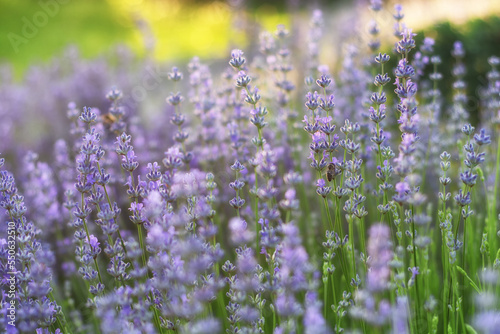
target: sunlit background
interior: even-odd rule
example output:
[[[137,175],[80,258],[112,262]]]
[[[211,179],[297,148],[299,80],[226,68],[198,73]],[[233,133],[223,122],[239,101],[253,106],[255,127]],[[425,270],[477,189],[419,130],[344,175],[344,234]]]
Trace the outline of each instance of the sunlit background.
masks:
[[[106,52],[115,44],[124,44],[140,57],[150,56],[160,61],[181,61],[196,55],[206,59],[226,56],[229,49],[235,46],[242,48],[249,43],[259,27],[271,30],[278,24],[301,24],[301,16],[307,25],[308,11],[318,6],[326,8],[326,20],[333,31],[342,30],[341,25],[357,23],[361,30],[366,28],[368,20],[353,18],[355,6],[363,6],[364,1],[301,1],[297,0],[265,1],[230,0],[226,1],[176,0],[63,0],[0,0],[0,62],[12,64],[17,77],[30,65],[43,62],[60,53],[69,45],[76,45],[84,57],[93,57]],[[451,23],[450,30],[456,34],[467,34],[473,19],[480,19],[487,23],[481,30],[499,45],[499,27],[500,1],[496,0],[410,0],[400,2],[404,5],[406,15],[405,22],[415,30],[423,30],[432,35],[438,24]],[[390,1],[386,8],[391,8],[395,1]],[[336,57],[327,53],[322,57]],[[387,11],[388,23],[392,22]]]

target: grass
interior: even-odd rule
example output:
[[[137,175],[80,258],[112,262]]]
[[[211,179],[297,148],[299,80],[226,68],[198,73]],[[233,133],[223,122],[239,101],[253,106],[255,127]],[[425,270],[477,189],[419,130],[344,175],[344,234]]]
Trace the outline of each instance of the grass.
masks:
[[[114,43],[124,43],[135,50],[139,50],[140,36],[131,25],[120,17],[109,3],[105,1],[90,0],[84,1],[69,1],[65,4],[60,4],[58,12],[47,20],[46,24],[40,19],[41,23],[31,38],[25,38],[16,50],[11,41],[13,33],[24,39],[23,29],[26,25],[26,20],[33,24],[33,17],[44,11],[38,1],[24,1],[0,0],[0,36],[0,62],[12,64],[16,75],[19,76],[31,64],[51,59],[54,55],[60,53],[69,45],[77,45],[84,57],[94,57],[106,50]]]

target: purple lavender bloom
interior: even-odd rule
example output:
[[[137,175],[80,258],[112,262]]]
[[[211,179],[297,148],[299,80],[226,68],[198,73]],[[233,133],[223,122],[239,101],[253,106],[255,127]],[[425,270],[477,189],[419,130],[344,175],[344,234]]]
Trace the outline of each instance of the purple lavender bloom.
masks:
[[[180,72],[178,68],[174,66],[171,71],[171,72],[168,73],[168,77],[170,81],[171,80],[175,82],[182,80],[183,76],[182,72]]]
[[[147,311],[144,298],[140,293],[141,287],[134,288],[128,286],[124,287],[120,287],[112,293],[97,299],[96,304],[99,310],[98,315],[101,321],[100,328],[103,333],[116,333],[116,331],[130,333],[145,333],[152,334],[156,332],[152,322],[152,317],[151,313]],[[138,298],[138,302],[134,304],[134,308],[131,307],[133,298]]]
[[[280,201],[279,205],[282,209],[287,210],[298,210],[299,206],[299,201],[296,197],[296,193],[295,189],[291,188],[285,192],[284,199]]]
[[[323,179],[318,179],[316,183],[317,188],[316,190],[317,194],[325,198],[331,192],[332,188],[328,186],[326,186],[326,181]]]
[[[194,169],[187,173],[183,172],[177,172],[174,176],[174,182],[172,186],[172,192],[178,196],[188,197],[203,194],[206,188],[205,172],[204,173],[197,169]]]
[[[460,207],[463,207],[469,205],[472,201],[470,192],[464,193],[461,188],[459,191],[459,192],[454,198],[457,203]]]
[[[408,323],[409,309],[408,300],[406,296],[398,296],[392,315],[392,334],[407,334],[410,332],[408,327]]]
[[[470,187],[472,187],[476,184],[477,174],[473,174],[470,170],[466,170],[465,172],[461,173],[460,174],[461,181],[466,185]]]
[[[481,146],[491,144],[491,140],[489,135],[486,135],[486,131],[485,129],[481,129],[479,134],[475,134],[474,136],[474,140],[478,146]]]
[[[243,56],[243,51],[239,50],[240,49],[236,49],[231,52],[231,56],[232,58],[229,62],[230,65],[236,69],[238,69],[239,70],[244,64],[246,60],[245,59]]]
[[[492,310],[488,311],[482,312],[475,316],[474,323],[474,327],[479,330],[483,333],[488,334],[500,334],[500,312]]]
[[[332,82],[332,80],[329,76],[325,75],[321,75],[320,79],[317,79],[316,81],[317,85],[321,87],[326,89]]]
[[[95,123],[97,119],[97,116],[95,112],[93,112],[92,108],[83,107],[83,111],[79,118],[80,120],[89,125]]]
[[[367,288],[373,292],[377,292],[385,290],[388,286],[390,273],[391,271],[388,265],[393,257],[390,229],[385,224],[377,224],[370,227],[369,234],[368,247],[367,249],[369,257],[369,270],[367,274]]]
[[[304,325],[304,332],[307,334],[327,334],[332,333],[328,326],[321,312],[321,304],[317,300],[316,294],[312,292],[308,292],[306,295],[306,308],[303,321]]]
[[[233,244],[237,246],[245,244],[250,244],[254,237],[253,233],[247,229],[247,222],[240,218],[232,218],[229,223],[229,228],[231,232],[231,240]]]
[[[411,276],[409,280],[408,285],[410,287],[414,285],[415,284],[416,276],[420,274],[419,269],[419,267],[411,267],[407,269],[411,272]]]
[[[313,112],[318,108],[319,104],[318,100],[319,98],[319,96],[317,92],[316,91],[313,93],[307,93],[306,98],[305,106],[310,110]]]
[[[96,257],[101,251],[100,247],[99,246],[100,244],[98,240],[94,235],[90,235],[89,237],[89,241],[87,243],[90,248],[89,250],[89,254],[93,257]]]
[[[453,48],[452,55],[457,58],[461,58],[465,56],[465,51],[463,45],[463,43],[459,41],[455,41],[453,45]]]
[[[207,319],[200,320],[189,324],[180,332],[187,334],[213,334],[221,332],[221,324],[217,319],[213,318],[205,318]]]
[[[5,242],[0,242],[0,246],[2,257],[2,263],[0,267],[2,275],[2,299],[4,301],[5,287],[12,285],[5,278],[5,274],[9,272],[8,276],[14,279],[14,288],[16,292],[14,297],[8,298],[16,303],[16,328],[23,332],[33,332],[38,328],[42,329],[50,327],[56,320],[57,313],[60,312],[60,308],[55,301],[51,301],[47,296],[51,293],[52,270],[55,260],[53,253],[35,238],[40,232],[32,222],[28,222],[25,215],[27,210],[24,201],[24,197],[18,194],[14,177],[5,170],[0,170],[0,207],[6,211],[1,213],[0,218],[5,214],[9,215],[8,225],[11,230],[16,232],[16,242],[12,250],[12,242],[8,243],[8,250]],[[12,264],[7,261],[13,256],[15,260]],[[3,158],[0,162],[0,169],[4,163]],[[8,236],[13,235],[9,232]]]
[[[411,271],[412,277],[410,278],[415,279],[416,275],[420,274],[419,273],[419,268],[417,267],[411,267],[413,268],[409,268],[410,273]]]
[[[45,239],[50,234],[54,233],[56,229],[61,228],[61,205],[53,199],[58,197],[58,189],[53,169],[47,163],[39,161],[38,155],[30,151],[23,160],[27,175],[27,179],[25,182],[25,200],[27,205],[30,209],[28,215],[31,219],[35,218],[38,227],[46,232]]]
[[[148,245],[153,252],[158,252],[165,249],[172,244],[174,235],[175,235],[174,228],[170,227],[167,231],[159,224],[155,224],[149,229],[146,240]]]

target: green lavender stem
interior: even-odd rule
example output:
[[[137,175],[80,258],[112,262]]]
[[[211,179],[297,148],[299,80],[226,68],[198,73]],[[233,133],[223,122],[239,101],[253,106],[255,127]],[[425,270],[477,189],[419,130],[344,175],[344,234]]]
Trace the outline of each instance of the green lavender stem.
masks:
[[[497,224],[498,220],[497,213],[497,209],[498,191],[500,180],[500,135],[499,133],[497,144],[496,164],[495,181],[493,195],[493,201],[491,201],[488,220],[489,234],[490,256],[491,259],[495,259],[497,250]]]

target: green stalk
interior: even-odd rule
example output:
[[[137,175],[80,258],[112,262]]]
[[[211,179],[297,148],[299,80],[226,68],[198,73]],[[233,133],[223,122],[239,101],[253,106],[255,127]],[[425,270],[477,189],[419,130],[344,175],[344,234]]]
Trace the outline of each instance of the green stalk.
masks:
[[[256,231],[256,254],[259,254],[260,234],[260,226],[258,222],[259,221],[259,217],[258,208],[259,200],[257,194],[255,194],[255,204],[254,211],[255,215]],[[258,148],[259,148],[263,150],[262,138],[263,140],[262,134],[262,130],[258,127],[258,132],[259,144]],[[258,186],[258,176],[256,168],[254,172],[255,174],[255,189],[257,192]],[[247,86],[244,86],[245,90],[248,96],[252,96]],[[258,108],[256,103],[255,103],[253,104],[252,104],[254,109]]]
[[[328,202],[326,198],[327,197],[323,198],[324,202],[324,206],[327,214],[328,219],[328,223],[331,230],[333,231],[334,229],[334,225],[330,212]]]
[[[457,319],[456,320],[456,329],[455,333],[459,333],[458,321],[460,321],[460,324],[463,332],[464,331],[466,330],[463,312],[463,302],[461,302],[460,307],[460,312]],[[459,291],[459,287],[457,275],[457,266],[456,263],[453,267],[453,275],[456,283],[454,285],[455,295],[457,304],[460,297]]]
[[[441,245],[442,266],[443,276],[443,287],[442,291],[443,321],[443,333],[446,334],[448,333],[448,298],[447,294],[448,288],[446,284],[448,281],[448,262],[449,256],[447,252],[446,239],[445,230],[441,229],[442,240]],[[447,201],[443,200],[442,207],[442,213],[443,219],[446,219],[446,202]],[[444,198],[446,195],[446,187],[443,183],[442,187],[442,191]],[[443,177],[446,178],[447,176],[447,171],[444,171]]]
[[[426,184],[427,166],[429,160],[431,143],[432,141],[432,137],[434,122],[433,123],[434,117],[434,106],[436,105],[436,101],[437,97],[436,94],[433,94],[432,104],[431,111],[431,122],[429,128],[429,135],[427,148],[424,162],[422,180],[421,185],[422,183],[422,193],[424,190],[424,188]],[[433,80],[433,90],[436,91],[437,89],[437,80]],[[435,76],[437,73],[437,64],[433,64],[433,68]]]
[[[346,261],[346,256],[342,247],[340,247],[339,250],[340,254],[339,259],[344,277],[346,281],[346,285],[349,292],[351,292],[351,287],[349,283],[349,279],[347,275],[348,270],[347,259]],[[336,205],[335,212],[336,210],[335,219],[335,224],[338,225],[339,236],[342,241],[344,236],[343,234],[343,230],[341,216],[340,199],[336,197],[335,198]],[[337,181],[333,180],[334,184],[334,187],[336,187],[336,182]]]
[[[142,228],[142,224],[137,224],[138,236],[140,247],[142,251],[141,256],[144,268],[147,268],[146,250],[146,246],[144,242],[144,240]],[[156,326],[160,333],[164,332],[160,321],[158,311],[156,307],[152,305],[151,307],[153,310],[154,315],[154,319]],[[130,171],[130,175],[132,183],[132,187],[135,188],[135,181],[133,175],[134,174]],[[119,236],[123,244],[123,240],[118,229]],[[135,197],[135,201],[136,205],[138,203],[138,199],[136,198]],[[149,295],[153,300],[152,295],[150,291]]]
[[[356,276],[356,267],[354,243],[354,225],[353,227],[354,221],[352,220],[354,220],[352,215],[350,215],[348,220],[349,228],[349,238],[351,246],[352,266],[353,273],[352,271],[353,278],[357,277]]]
[[[448,289],[447,285],[448,279],[448,257],[445,251],[446,249],[446,243],[444,230],[442,230],[442,246],[443,276],[443,280],[444,286],[442,290],[443,298],[442,296],[443,316],[443,334],[447,334],[448,330],[448,306],[447,308],[448,302],[448,294],[447,296]]]
[[[138,234],[139,243],[142,250],[142,257],[143,265],[146,269],[147,268],[146,251],[143,235],[142,226],[142,224],[137,224]]]
[[[58,323],[59,328],[64,330],[64,333],[69,334],[71,334],[72,333],[68,326],[64,313],[61,308],[61,316],[57,316],[56,318],[56,322]],[[55,301],[56,300],[53,295],[52,291],[50,292],[49,293],[49,298],[51,301]]]
[[[255,251],[256,249],[256,254],[259,254],[260,234],[259,214],[258,210],[259,199],[256,193],[255,196],[255,202],[254,209],[256,229],[256,246]],[[258,187],[258,176],[256,168],[254,173],[255,177],[255,191],[257,191]]]
[[[420,333],[419,327],[420,319],[420,306],[421,304],[420,299],[419,286],[418,282],[419,280],[418,276],[420,275],[415,275],[415,279],[416,301],[416,323],[417,333]],[[417,249],[415,243],[416,230],[414,220],[412,219],[412,232],[413,254],[413,258],[415,267],[418,267],[417,258]]]
[[[323,298],[324,314],[323,316],[326,321],[327,319],[327,307],[328,301],[327,303],[328,289],[328,275],[325,280],[324,278],[323,281],[323,286],[324,284],[323,293]]]
[[[325,198],[324,197],[325,210],[326,210],[329,223],[331,229],[334,231],[334,223],[333,223],[329,208],[327,199]],[[336,304],[336,295],[335,297],[336,292],[334,288],[334,280],[332,276],[332,292],[335,306]],[[324,300],[325,306],[325,320],[326,318],[326,302],[327,304],[326,292],[328,284],[328,280],[325,284],[325,302]],[[345,267],[345,263],[343,262],[341,257],[341,264],[342,270],[345,274],[346,272]],[[349,277],[345,276],[346,281],[348,284],[348,278]],[[328,264],[330,265],[331,263],[329,260]],[[329,280],[329,276],[327,276],[328,278]]]
[[[90,235],[86,221],[86,219],[82,219],[84,227],[87,237],[87,241],[89,244],[90,246]],[[101,275],[96,258],[93,258],[94,262],[100,283],[103,284],[102,278]],[[84,196],[82,192],[81,197],[82,209],[84,206]]]
[[[124,243],[123,239],[121,236],[120,230],[118,226],[117,233],[119,238],[126,257],[128,258],[127,250]],[[103,185],[103,187],[108,204],[111,209],[112,207],[112,206],[110,198],[108,194],[106,185]],[[99,162],[97,162],[97,165],[99,173],[101,174],[101,168]],[[132,265],[133,267],[133,264]]]
[[[341,216],[340,200],[338,197],[334,196],[336,206],[335,209],[335,224],[337,225],[339,233],[339,236],[342,240],[343,236],[343,230]],[[337,186],[336,184],[336,180],[334,178],[333,182],[333,186],[335,190]]]
[[[142,224],[137,224],[138,234],[139,243],[142,250],[142,259],[143,265],[146,269],[147,268],[146,249],[146,247],[143,239]],[[132,187],[135,188],[135,182],[134,177],[132,172],[130,170],[130,175],[132,183]],[[138,203],[138,199],[136,198],[135,197],[135,201],[136,205]]]
[[[496,235],[497,231],[497,207],[498,191],[500,180],[500,134],[498,134],[497,148],[496,163],[495,182],[493,194],[493,201],[491,201],[489,215],[488,220],[489,234],[490,256],[491,259],[495,259],[497,250],[497,239]]]
[[[238,218],[240,218],[240,209],[238,208],[236,209]],[[239,196],[239,189],[236,189],[236,198],[240,197]],[[235,172],[236,176],[236,181],[239,177],[239,171],[237,171]],[[258,236],[258,230],[257,232],[257,238]],[[212,196],[212,191],[211,194]]]
[[[377,143],[378,149],[377,153],[378,163],[380,167],[383,167],[383,162],[381,152],[381,144]],[[380,135],[380,130],[381,130],[379,122],[377,122],[376,125],[376,131],[377,135]],[[385,74],[384,73],[384,65],[385,64],[381,63],[381,75]],[[381,212],[380,215],[380,222],[384,223],[384,216]],[[381,94],[383,90],[382,84],[379,88],[378,92],[379,96]],[[377,177],[377,193],[379,190],[378,186],[379,188],[380,183],[378,182],[380,181]],[[387,203],[385,200],[385,195],[382,200],[382,205],[386,205]],[[377,112],[380,112],[380,105],[376,104],[377,110]]]

